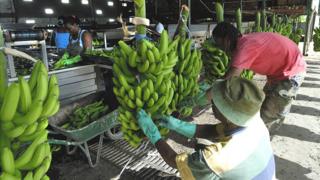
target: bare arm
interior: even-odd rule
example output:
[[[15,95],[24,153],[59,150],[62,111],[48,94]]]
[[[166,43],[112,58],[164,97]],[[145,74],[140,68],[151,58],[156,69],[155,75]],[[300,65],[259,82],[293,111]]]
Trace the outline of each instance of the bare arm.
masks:
[[[177,167],[175,159],[177,155],[177,153],[163,140],[161,139],[157,142],[156,142],[155,146],[160,154],[167,164],[174,168],[178,168]]]
[[[218,136],[218,134],[216,130],[216,126],[218,125],[204,124],[202,125],[197,125],[196,129],[195,138],[201,138],[210,140],[211,139]]]
[[[226,73],[225,79],[228,79],[232,77],[237,76],[239,77],[241,74],[243,70],[244,69],[240,68],[231,67],[227,74]]]

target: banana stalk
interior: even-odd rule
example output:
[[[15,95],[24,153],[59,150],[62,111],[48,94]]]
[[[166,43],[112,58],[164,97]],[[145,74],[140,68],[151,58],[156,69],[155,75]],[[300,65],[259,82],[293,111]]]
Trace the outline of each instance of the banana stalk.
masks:
[[[237,28],[240,32],[241,34],[242,32],[242,14],[240,9],[239,7],[236,11],[236,22]]]
[[[255,27],[255,31],[257,32],[261,32],[261,13],[259,12],[256,13]]]
[[[135,14],[136,17],[146,18],[146,11],[145,0],[134,0]],[[138,34],[140,34],[145,35],[146,33],[146,27],[143,25],[137,25],[136,28]]]
[[[180,37],[182,41],[183,40],[186,38],[186,29],[187,23],[189,16],[189,8],[185,5],[183,5],[182,8],[182,19],[179,20],[178,26],[176,32],[177,30]]]
[[[216,2],[215,5],[216,15],[216,19],[218,23],[219,23],[224,21],[224,10],[222,5],[220,4],[222,3]]]

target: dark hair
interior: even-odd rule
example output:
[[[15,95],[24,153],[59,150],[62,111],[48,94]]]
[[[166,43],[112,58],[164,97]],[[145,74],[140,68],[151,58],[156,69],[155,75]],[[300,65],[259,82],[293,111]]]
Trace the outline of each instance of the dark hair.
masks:
[[[63,26],[65,19],[65,17],[63,16],[59,16],[58,19],[57,25],[59,26]]]
[[[238,38],[242,36],[241,32],[235,27],[231,24],[226,22],[219,22],[216,27],[213,29],[212,33],[212,37],[215,38],[228,38],[230,41],[230,50],[232,51],[236,49]]]
[[[80,23],[80,19],[78,17],[74,16],[68,16],[64,18],[64,23],[65,25],[68,24],[74,25],[75,24],[79,25]]]

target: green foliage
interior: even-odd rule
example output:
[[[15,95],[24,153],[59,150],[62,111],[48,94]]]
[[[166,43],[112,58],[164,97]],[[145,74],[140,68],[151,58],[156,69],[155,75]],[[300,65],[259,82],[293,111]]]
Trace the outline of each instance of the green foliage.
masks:
[[[315,34],[313,35],[314,47],[314,51],[320,51],[320,28],[315,28],[314,31]]]

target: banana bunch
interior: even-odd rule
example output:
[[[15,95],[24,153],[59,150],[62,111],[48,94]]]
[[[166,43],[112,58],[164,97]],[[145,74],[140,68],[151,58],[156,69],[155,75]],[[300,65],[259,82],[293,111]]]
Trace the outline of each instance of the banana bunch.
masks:
[[[193,111],[193,108],[192,107],[184,106],[185,107],[181,107],[179,110],[180,115],[183,117],[187,117],[191,115]]]
[[[209,83],[213,83],[216,79],[222,78],[225,75],[229,68],[229,58],[225,52],[220,49],[216,48],[212,42],[208,39],[203,44],[203,54],[202,59],[204,64],[205,70],[205,75],[206,79]]]
[[[83,127],[86,126],[92,122],[97,120],[97,119],[103,115],[105,115],[109,109],[108,105],[104,105],[102,100],[100,101],[98,101],[85,106],[86,107],[79,107],[68,117],[69,121],[62,125],[61,128],[67,129],[69,130],[78,129]]]
[[[45,175],[49,168],[51,160],[51,152],[50,147],[47,141],[47,137],[48,133],[46,129],[48,125],[48,117],[52,116],[59,110],[60,104],[58,98],[60,93],[57,78],[54,74],[49,79],[47,70],[42,62],[38,61],[34,67],[30,78],[28,82],[22,77],[19,77],[17,83],[12,83],[6,90],[3,96],[0,112],[0,125],[1,129],[0,138],[0,150],[2,174],[0,175],[0,179],[20,179],[24,176],[24,179],[50,179]],[[30,144],[27,146],[22,146],[23,143],[25,145]]]
[[[178,51],[179,59],[174,69],[175,75],[172,81],[174,85],[175,89],[175,93],[173,99],[171,103],[171,108],[174,109],[179,108],[177,109],[181,115],[185,117],[191,115],[192,111],[193,110],[189,108],[186,112],[185,107],[178,108],[178,106],[183,99],[192,97],[197,94],[199,90],[198,79],[200,73],[202,68],[201,51],[195,49],[191,50],[192,43],[192,39],[180,39],[177,50]]]
[[[175,85],[171,82],[174,75],[173,70],[178,60],[178,56],[176,50],[179,39],[170,42],[170,41],[167,31],[163,31],[160,38],[160,42],[156,44],[146,40],[139,41],[136,49],[127,45],[125,42],[121,41],[118,43],[120,48],[118,55],[114,57],[113,71],[114,75],[113,81],[114,85],[113,91],[120,105],[118,118],[122,125],[122,130],[124,137],[132,146],[136,147],[140,144],[141,140],[144,136],[137,123],[136,116],[137,110],[142,109],[146,110],[155,120],[156,115],[169,114],[174,110],[168,108],[173,98],[175,90]],[[163,135],[168,132],[168,130],[160,127],[160,131]]]
[[[243,71],[240,76],[243,78],[250,80],[252,80],[254,76],[254,72],[250,70],[243,70]]]

